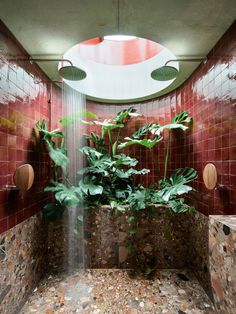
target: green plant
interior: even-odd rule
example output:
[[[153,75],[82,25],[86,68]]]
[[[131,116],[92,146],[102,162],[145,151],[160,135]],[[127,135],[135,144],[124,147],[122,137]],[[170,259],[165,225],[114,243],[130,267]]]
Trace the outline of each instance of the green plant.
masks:
[[[129,108],[120,112],[112,119],[99,120],[96,115],[90,113],[84,114],[89,120],[80,120],[84,123],[101,127],[101,131],[98,135],[94,131],[85,135],[88,145],[80,149],[80,153],[86,157],[87,165],[79,171],[80,178],[75,186],[71,184],[67,176],[67,168],[69,161],[64,143],[64,133],[57,129],[52,131],[48,131],[45,121],[36,123],[42,141],[46,143],[48,152],[54,164],[53,179],[44,191],[54,193],[55,199],[55,204],[51,203],[44,206],[44,214],[49,219],[58,218],[68,206],[76,206],[83,203],[87,206],[106,204],[110,204],[113,211],[128,212],[128,222],[135,224],[129,232],[136,233],[135,223],[139,220],[139,213],[147,209],[151,212],[155,210],[155,206],[163,206],[175,213],[180,213],[193,210],[193,208],[186,205],[183,196],[193,190],[188,184],[197,178],[197,172],[191,168],[181,168],[174,170],[171,176],[167,177],[172,132],[177,129],[186,132],[191,119],[186,111],[182,111],[173,118],[170,124],[162,125],[150,122],[143,125],[129,137],[125,137],[122,143],[121,138],[121,131],[130,119],[140,116],[133,108]],[[152,150],[159,142],[163,141],[165,129],[168,133],[165,157],[165,163],[163,179],[147,188],[136,184],[136,177],[146,175],[150,169],[135,169],[138,165],[138,160],[119,151],[131,145],[140,145]],[[78,120],[77,116],[63,117],[60,122],[65,126]]]
[[[132,107],[130,107],[126,110],[121,110],[114,119],[107,119],[103,121],[94,120],[92,124],[101,126],[101,135],[91,132],[91,134],[86,136],[92,146],[85,146],[80,151],[87,157],[87,166],[79,171],[79,174],[83,176],[79,184],[84,194],[84,199],[87,205],[111,204],[112,208],[122,211],[125,201],[132,191],[136,175],[146,175],[150,170],[146,169],[137,170],[135,168],[139,161],[124,154],[125,153],[119,154],[117,152],[118,145],[120,141],[120,130],[124,128],[129,119],[141,115],[134,111]],[[93,194],[82,188],[85,181],[88,181],[88,178],[93,185],[104,189],[97,190],[97,194]],[[105,146],[105,139],[108,139],[108,144]]]
[[[41,141],[45,142],[48,153],[53,162],[53,180],[49,181],[50,185],[43,190],[46,192],[50,192],[54,193],[55,198],[55,202],[46,204],[43,209],[43,213],[47,220],[52,221],[60,217],[63,213],[67,206],[77,205],[79,203],[78,190],[75,194],[75,188],[70,184],[66,173],[69,162],[67,155],[67,151],[64,145],[65,144],[64,139],[65,138],[64,133],[57,129],[49,131],[47,127],[44,119],[41,124],[39,120],[36,124],[36,127],[39,133],[39,137]],[[80,199],[82,196],[80,193]]]

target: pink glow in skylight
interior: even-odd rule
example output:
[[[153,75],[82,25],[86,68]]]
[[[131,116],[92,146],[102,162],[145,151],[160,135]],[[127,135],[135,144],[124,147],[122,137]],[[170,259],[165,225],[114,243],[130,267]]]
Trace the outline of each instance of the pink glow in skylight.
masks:
[[[88,60],[103,64],[112,65],[127,65],[139,63],[147,60],[157,55],[162,50],[162,46],[157,43],[144,38],[140,38],[133,36],[106,36],[101,38],[99,37],[84,41],[78,44],[76,48],[78,55]]]

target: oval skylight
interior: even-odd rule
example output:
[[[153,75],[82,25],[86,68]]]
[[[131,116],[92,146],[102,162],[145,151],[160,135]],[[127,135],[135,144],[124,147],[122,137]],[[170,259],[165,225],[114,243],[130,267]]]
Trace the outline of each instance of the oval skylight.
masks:
[[[64,54],[63,58],[68,59],[77,67],[85,71],[87,75],[85,79],[80,81],[63,80],[71,87],[88,96],[102,100],[110,101],[116,101],[134,100],[155,94],[169,86],[175,80],[161,81],[157,81],[152,78],[151,74],[154,70],[163,66],[169,60],[176,59],[175,55],[169,50],[163,46],[150,40],[133,36],[116,35],[99,37],[87,40],[76,45],[71,48]],[[176,67],[178,70],[178,62],[176,62]],[[62,67],[62,62],[58,67]]]

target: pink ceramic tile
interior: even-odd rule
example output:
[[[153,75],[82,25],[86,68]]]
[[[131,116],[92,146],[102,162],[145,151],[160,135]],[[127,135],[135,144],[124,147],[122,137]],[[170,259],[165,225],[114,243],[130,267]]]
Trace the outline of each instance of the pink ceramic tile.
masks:
[[[0,109],[0,207],[0,232],[2,232],[34,214],[42,208],[41,204],[26,208],[27,203],[22,195],[13,191],[9,193],[5,188],[5,184],[13,184],[12,176],[17,166],[27,162],[32,163],[35,171],[35,177],[40,179],[40,181],[36,180],[38,186],[43,191],[44,186],[48,180],[48,172],[44,171],[43,176],[39,176],[41,164],[48,163],[48,156],[36,153],[33,144],[31,136],[32,129],[37,121],[44,115],[48,124],[49,121],[48,116],[48,94],[46,83],[39,88],[39,84],[36,84],[32,77],[33,76],[41,80],[47,81],[47,78],[38,67],[24,61],[20,65],[15,62],[7,63],[8,55],[3,53],[5,50],[0,52],[0,74],[1,78]],[[4,25],[0,21],[0,28],[1,38],[8,51],[9,55],[16,55],[23,58],[28,57]],[[58,120],[61,115],[61,93],[57,86],[53,86],[52,91],[52,101],[51,106],[56,109],[51,122],[54,127],[58,127]],[[48,198],[44,193],[40,194],[40,199],[37,190],[32,189],[30,192],[31,200],[35,199],[39,201],[43,201]],[[39,164],[35,164],[38,159]],[[49,82],[48,88],[51,87]]]

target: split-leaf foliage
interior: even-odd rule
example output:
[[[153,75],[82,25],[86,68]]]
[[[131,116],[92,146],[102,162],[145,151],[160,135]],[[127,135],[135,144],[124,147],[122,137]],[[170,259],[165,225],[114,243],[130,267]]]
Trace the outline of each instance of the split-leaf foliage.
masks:
[[[78,184],[72,185],[67,176],[67,169],[69,162],[64,140],[64,133],[58,129],[49,131],[44,120],[36,124],[41,139],[46,145],[48,153],[54,164],[53,178],[45,189],[45,192],[54,192],[55,202],[46,205],[43,211],[46,218],[51,221],[61,216],[64,210],[69,207],[82,205],[86,207],[110,204],[113,211],[127,214],[128,221],[132,226],[130,230],[131,234],[136,232],[135,224],[141,212],[156,205],[165,207],[169,212],[180,213],[193,210],[194,208],[186,205],[184,195],[193,190],[189,183],[196,179],[198,173],[192,168],[186,167],[177,169],[168,177],[168,169],[171,144],[171,134],[178,128],[182,133],[188,130],[192,120],[187,111],[181,111],[172,119],[171,123],[166,125],[150,122],[145,124],[128,137],[121,139],[121,131],[126,127],[129,120],[138,117],[142,114],[136,112],[133,107],[121,111],[114,118],[101,121],[92,113],[85,114],[81,122],[88,124],[90,128],[100,126],[101,130],[98,134],[93,131],[84,136],[88,144],[80,149],[81,158],[85,157],[87,165],[78,171]],[[165,158],[165,166],[163,177],[157,182],[148,188],[136,183],[138,177],[143,176],[149,173],[150,169],[139,169],[137,159],[126,154],[124,149],[132,145],[139,145],[151,150],[164,139],[166,131],[168,135]],[[61,121],[62,125],[66,126],[78,119],[77,115],[69,118],[63,117]],[[96,119],[91,122],[91,118]],[[85,120],[88,116],[89,121]]]

